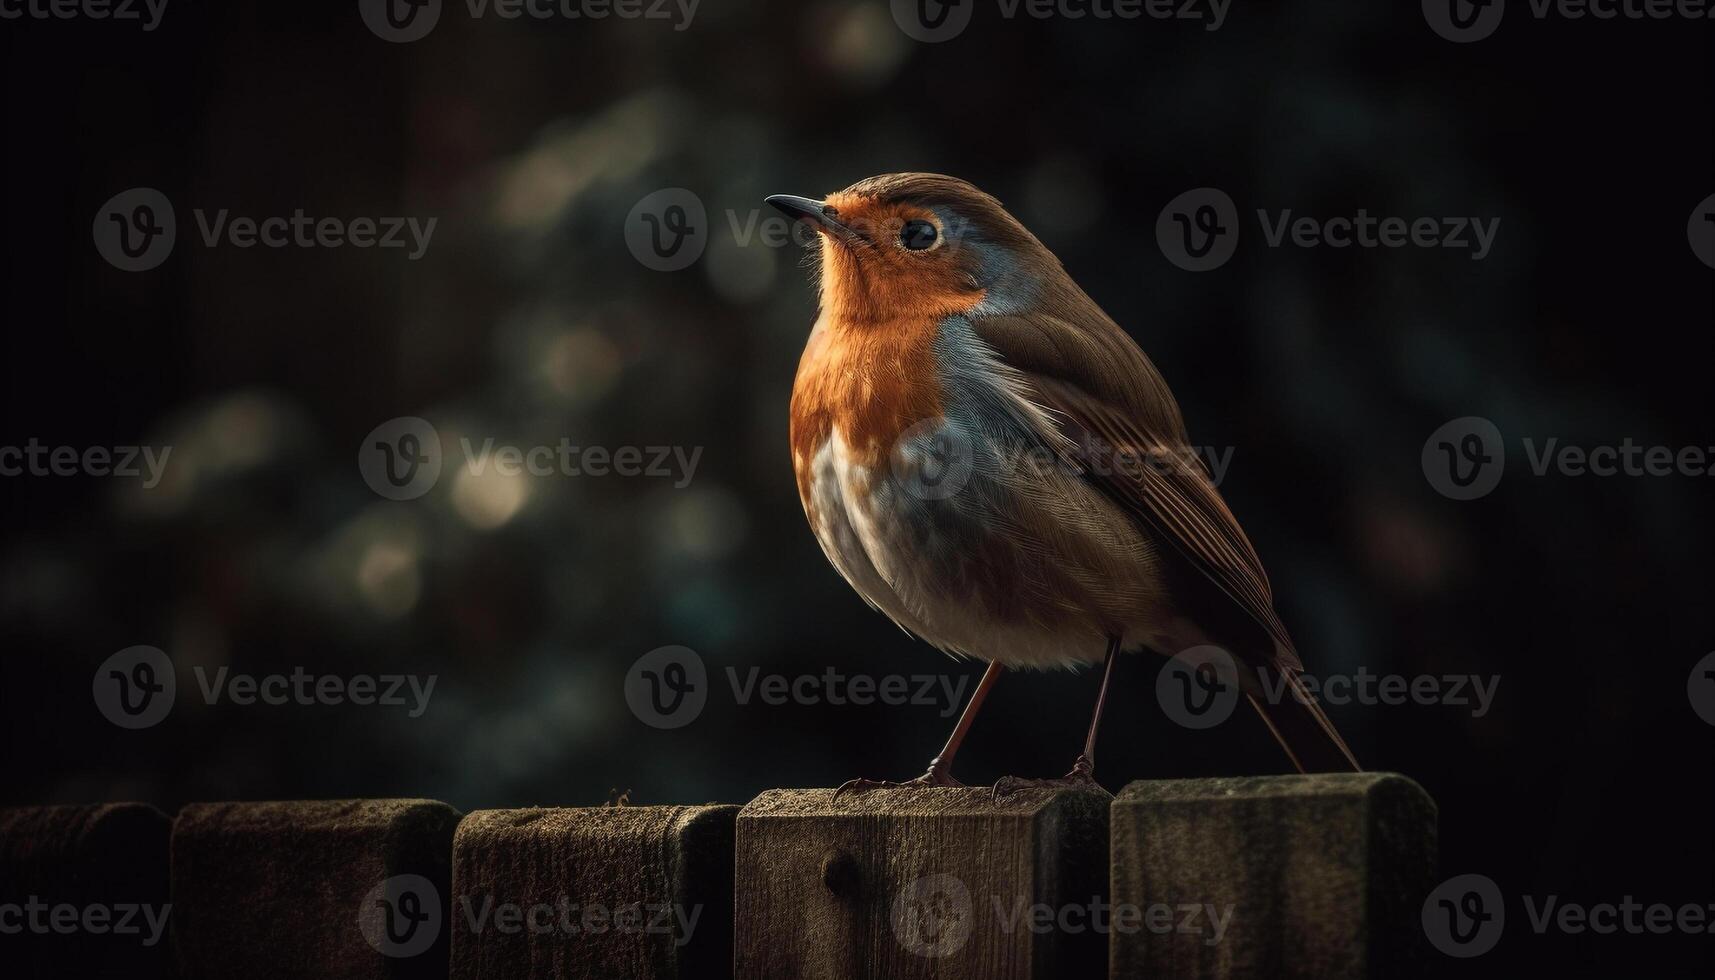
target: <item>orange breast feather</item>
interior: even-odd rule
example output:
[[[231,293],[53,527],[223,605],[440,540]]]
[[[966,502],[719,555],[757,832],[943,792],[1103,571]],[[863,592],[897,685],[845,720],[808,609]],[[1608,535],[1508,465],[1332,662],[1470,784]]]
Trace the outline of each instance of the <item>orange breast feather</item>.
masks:
[[[932,348],[937,320],[917,317],[851,325],[827,322],[811,336],[801,361],[795,383],[790,410],[790,441],[799,494],[813,525],[812,481],[814,458],[836,431],[844,442],[850,462],[874,471],[885,465],[901,433],[914,424],[942,414],[942,398]]]

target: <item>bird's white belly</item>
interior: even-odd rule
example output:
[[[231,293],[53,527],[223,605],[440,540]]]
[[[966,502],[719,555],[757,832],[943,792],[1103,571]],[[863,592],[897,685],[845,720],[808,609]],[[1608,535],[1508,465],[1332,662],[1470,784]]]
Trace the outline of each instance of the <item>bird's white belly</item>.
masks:
[[[817,537],[830,561],[862,596],[904,628],[948,652],[1019,666],[1045,667],[1100,662],[1110,636],[1118,632],[1128,645],[1156,645],[1162,628],[1162,590],[1153,548],[1123,512],[1075,475],[1055,467],[1023,467],[998,438],[971,425],[937,420],[907,432],[882,465],[867,466],[835,429],[810,462],[809,510]]]

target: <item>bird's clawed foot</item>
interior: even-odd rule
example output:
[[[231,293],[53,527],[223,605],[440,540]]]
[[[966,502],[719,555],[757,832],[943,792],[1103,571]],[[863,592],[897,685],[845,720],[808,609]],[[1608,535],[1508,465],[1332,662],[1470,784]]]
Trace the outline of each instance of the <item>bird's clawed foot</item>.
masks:
[[[1093,764],[1085,755],[1080,755],[1071,771],[1066,776],[1056,779],[1026,779],[1008,776],[997,780],[992,791],[992,799],[997,802],[1002,798],[1018,790],[1038,788],[1071,790],[1101,793],[1112,798],[1111,794],[1096,781],[1093,774]]]
[[[903,782],[883,781],[860,778],[850,780],[843,784],[835,791],[834,800],[836,801],[846,793],[860,794],[871,789],[886,788],[961,787],[965,785],[955,779],[946,768],[937,761],[933,762],[924,774],[911,780]]]

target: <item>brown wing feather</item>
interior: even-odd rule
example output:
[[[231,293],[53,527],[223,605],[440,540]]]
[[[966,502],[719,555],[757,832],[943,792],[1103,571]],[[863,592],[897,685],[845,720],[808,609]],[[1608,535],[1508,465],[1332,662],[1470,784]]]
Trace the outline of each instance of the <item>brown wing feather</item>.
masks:
[[[1170,545],[1271,637],[1280,666],[1303,669],[1291,639],[1274,609],[1270,585],[1258,555],[1206,472],[1191,452],[1176,402],[1161,376],[1129,336],[1090,303],[1092,313],[1074,321],[1041,316],[988,317],[975,321],[976,332],[1006,363],[1022,372],[1041,406],[1070,441],[1074,461],[1090,479]]]

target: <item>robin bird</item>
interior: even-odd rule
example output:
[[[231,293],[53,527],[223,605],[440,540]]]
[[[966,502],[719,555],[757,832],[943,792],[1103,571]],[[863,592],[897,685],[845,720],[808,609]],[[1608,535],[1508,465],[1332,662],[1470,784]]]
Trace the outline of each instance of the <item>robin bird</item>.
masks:
[[[1273,606],[1270,585],[1256,552],[1190,444],[1176,399],[1146,354],[1069,276],[1056,257],[994,198],[960,179],[925,172],[872,176],[822,200],[780,195],[766,201],[819,232],[819,313],[797,371],[790,407],[790,444],[797,485],[809,524],[830,562],[864,599],[910,633],[949,653],[989,662],[944,749],[912,785],[955,785],[951,764],[985,698],[1003,669],[1104,664],[1103,679],[1084,748],[1062,784],[1093,785],[1096,738],[1117,654],[1144,648],[1166,656],[1209,645],[1229,652],[1241,687],[1300,771],[1356,771],[1355,758],[1299,679],[1301,660]],[[859,779],[848,786],[889,785]]]

